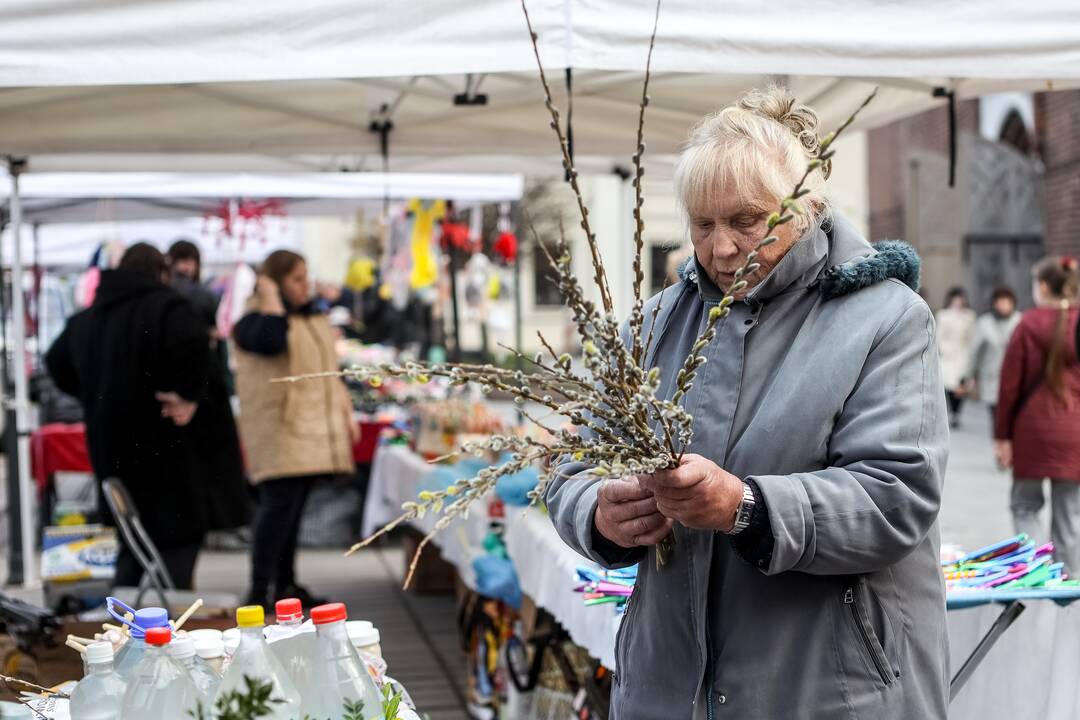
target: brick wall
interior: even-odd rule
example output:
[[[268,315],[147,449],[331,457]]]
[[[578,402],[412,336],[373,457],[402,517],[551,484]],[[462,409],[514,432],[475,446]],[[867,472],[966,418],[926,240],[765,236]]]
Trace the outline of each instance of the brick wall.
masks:
[[[944,99],[941,106],[872,130],[868,134],[868,155],[870,215],[870,236],[871,240],[905,238],[905,163],[911,150],[925,150],[948,156],[948,112]],[[978,132],[978,102],[973,100],[959,102],[957,109],[957,130]],[[947,176],[942,178],[942,187],[947,186]]]
[[[1037,132],[1037,147],[1045,166],[1046,219],[1047,227],[1045,246],[1048,252],[1080,255],[1080,89],[1037,94],[1035,100]]]

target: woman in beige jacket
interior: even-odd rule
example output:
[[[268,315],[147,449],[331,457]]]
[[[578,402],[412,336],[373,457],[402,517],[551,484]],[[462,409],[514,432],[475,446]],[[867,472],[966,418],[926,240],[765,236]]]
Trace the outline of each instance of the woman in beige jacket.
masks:
[[[232,330],[236,348],[236,376],[240,407],[239,423],[251,481],[259,486],[259,505],[255,521],[249,603],[265,605],[284,597],[299,597],[306,607],[323,602],[296,583],[295,558],[300,522],[308,491],[314,481],[353,472],[352,445],[357,432],[348,395],[342,381],[332,378],[292,383],[271,383],[274,378],[338,370],[331,325],[312,299],[305,258],[290,251],[274,251],[263,264],[254,295],[250,298],[246,314]]]

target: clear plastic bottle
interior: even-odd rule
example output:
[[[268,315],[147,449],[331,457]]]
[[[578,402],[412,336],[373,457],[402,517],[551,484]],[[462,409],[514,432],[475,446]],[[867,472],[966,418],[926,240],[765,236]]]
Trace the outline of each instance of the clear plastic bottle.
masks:
[[[203,637],[195,638],[195,650],[198,655],[220,678],[223,673],[223,664],[225,653],[225,646],[222,638]]]
[[[169,646],[168,651],[172,658],[179,664],[187,670],[199,692],[201,704],[209,711],[218,686],[222,678],[214,671],[207,662],[197,655],[195,641],[190,637],[184,636],[174,638]]]
[[[160,627],[170,627],[167,609],[157,607],[149,607],[135,610],[113,597],[106,598],[108,612],[118,621],[130,627],[130,638],[115,652],[114,663],[114,671],[123,681],[128,682],[132,671],[145,654],[147,647],[144,636],[147,630]],[[126,613],[131,613],[134,618],[130,620],[115,611],[114,606],[118,606]]]
[[[215,702],[226,693],[236,690],[242,692],[246,690],[245,676],[262,683],[270,682],[272,686],[271,699],[279,701],[272,705],[272,713],[260,717],[260,720],[294,720],[300,716],[300,695],[283,667],[267,644],[263,634],[264,612],[262,606],[246,606],[237,609],[236,616],[241,635],[239,643],[215,696]]]
[[[342,719],[345,700],[362,703],[364,717],[371,717],[379,714],[382,698],[378,688],[349,638],[346,626],[347,610],[343,603],[334,603],[312,608],[311,617],[316,629],[317,649],[313,675],[316,688],[325,705],[315,717],[327,717],[333,720]]]
[[[125,684],[114,672],[114,654],[112,645],[107,642],[97,642],[88,646],[84,657],[88,672],[72,691],[69,706],[71,720],[114,720],[118,717],[125,690]]]
[[[300,695],[301,701],[301,709],[311,715],[309,708],[319,707],[320,701],[317,696],[312,677],[312,668],[315,652],[315,632],[313,624],[304,621],[301,601],[294,598],[280,600],[275,604],[276,624],[267,626],[265,633],[269,647],[281,663]]]
[[[125,692],[119,720],[190,720],[197,708],[199,700],[198,692],[188,672],[165,651],[171,640],[171,630],[167,628],[152,628],[146,631],[146,650],[142,658],[133,670]]]

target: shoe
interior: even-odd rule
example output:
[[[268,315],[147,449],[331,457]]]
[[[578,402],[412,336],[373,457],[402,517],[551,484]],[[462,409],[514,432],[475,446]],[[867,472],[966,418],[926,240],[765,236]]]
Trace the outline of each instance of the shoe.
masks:
[[[301,604],[304,608],[310,608],[329,603],[328,599],[320,597],[314,595],[304,587],[297,584],[292,584],[275,593],[275,600],[287,598],[296,598],[300,600]]]
[[[262,606],[267,613],[272,612],[274,603],[268,590],[260,591],[252,588],[249,592],[244,602],[245,606]]]

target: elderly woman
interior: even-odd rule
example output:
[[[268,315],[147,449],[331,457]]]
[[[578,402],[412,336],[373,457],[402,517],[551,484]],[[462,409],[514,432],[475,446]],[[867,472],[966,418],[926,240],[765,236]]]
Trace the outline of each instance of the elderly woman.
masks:
[[[582,465],[568,463],[546,493],[552,519],[564,541],[606,567],[640,563],[638,583],[619,631],[612,717],[619,719],[704,718],[929,720],[946,717],[948,676],[944,592],[939,562],[937,519],[949,434],[931,311],[916,293],[919,259],[901,242],[872,246],[823,199],[829,167],[815,174],[796,220],[780,227],[779,240],[758,255],[760,266],[720,327],[686,406],[695,418],[694,442],[676,470],[597,483]],[[767,216],[791,190],[817,146],[817,116],[781,88],[752,93],[697,125],[678,163],[675,181],[695,250],[677,285],[665,292],[649,364],[662,370],[661,396],[671,397],[676,374],[706,318],[766,229]],[[657,567],[651,547],[673,530],[677,542],[667,563]]]

